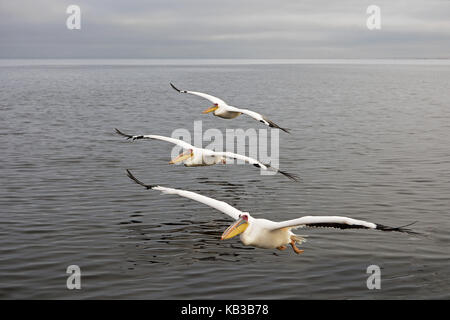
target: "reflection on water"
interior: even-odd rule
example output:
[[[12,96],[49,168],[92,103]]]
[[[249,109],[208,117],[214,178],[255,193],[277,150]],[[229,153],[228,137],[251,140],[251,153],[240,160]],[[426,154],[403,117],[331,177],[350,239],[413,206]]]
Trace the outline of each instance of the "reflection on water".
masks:
[[[161,223],[160,225],[144,226],[136,224],[130,224],[128,228],[128,233],[126,237],[132,239],[139,244],[139,250],[136,254],[136,256],[130,255],[127,261],[135,265],[143,259],[152,263],[161,263],[167,265],[173,264],[176,266],[182,264],[189,265],[204,261],[211,261],[232,263],[235,262],[251,262],[252,258],[250,255],[240,253],[255,249],[250,247],[245,247],[239,243],[227,242],[220,241],[221,231],[225,229],[229,224],[229,220],[217,219],[213,221],[198,221],[184,220],[179,223]],[[162,254],[152,255],[151,260],[147,260],[147,256],[142,252],[155,252],[154,249],[159,246],[166,254],[171,252],[177,257],[176,261],[164,258],[161,260]]]
[[[341,299],[356,298],[449,298],[449,213],[450,167],[448,143],[450,124],[449,65],[304,64],[176,65],[109,65],[105,61],[102,65],[38,64],[24,66],[0,65],[0,141],[2,148],[0,166],[4,183],[0,191],[0,298],[255,298],[278,299],[327,298]],[[269,115],[293,131],[291,135],[280,135],[280,168],[301,176],[301,183],[293,183],[281,175],[263,176],[252,166],[239,165],[192,168],[168,165],[169,151],[167,144],[125,141],[113,133],[115,127],[130,131],[169,135],[176,128],[191,128],[195,120],[203,120],[203,129],[265,128],[247,117],[226,120],[201,114],[203,102],[177,94],[167,84],[175,79],[183,87],[212,93],[239,107],[244,107]],[[202,204],[178,197],[145,190],[129,181],[124,170],[129,169],[146,183],[191,190],[226,202],[255,216],[280,221],[307,215],[343,215],[387,225],[399,226],[418,221],[413,227],[421,235],[412,235],[362,230],[302,229],[296,233],[309,235],[302,255],[242,246],[237,237],[223,242],[219,237],[231,222],[225,215]],[[67,292],[65,270],[72,263],[81,267],[83,291]],[[382,272],[382,291],[368,290],[366,268],[372,264],[380,265]]]

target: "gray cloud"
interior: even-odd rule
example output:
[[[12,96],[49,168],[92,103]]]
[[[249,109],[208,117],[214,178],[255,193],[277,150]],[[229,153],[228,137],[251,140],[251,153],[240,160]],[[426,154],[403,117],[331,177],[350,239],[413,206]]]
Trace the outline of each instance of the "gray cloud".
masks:
[[[441,0],[380,1],[376,0],[315,1],[231,0],[226,1],[196,0],[185,1],[163,0],[137,1],[77,0],[70,2],[55,0],[3,0],[0,4],[0,58],[7,58],[379,58],[402,57],[449,57],[450,47],[450,2]],[[65,25],[67,16],[66,9],[69,4],[78,4],[82,11],[82,30],[68,30]],[[371,31],[366,28],[366,9],[371,3],[381,7],[382,30]]]

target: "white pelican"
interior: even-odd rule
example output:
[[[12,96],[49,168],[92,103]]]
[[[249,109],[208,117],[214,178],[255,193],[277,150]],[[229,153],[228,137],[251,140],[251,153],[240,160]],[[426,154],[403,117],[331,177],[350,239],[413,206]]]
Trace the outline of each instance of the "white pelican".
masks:
[[[181,90],[176,87],[171,83],[170,84],[173,89],[181,93],[186,93],[196,95],[206,99],[213,103],[213,106],[202,112],[205,114],[210,112],[214,112],[214,115],[226,119],[232,119],[242,114],[245,114],[261,122],[270,127],[279,129],[289,133],[287,129],[280,127],[260,114],[256,112],[250,110],[238,108],[229,105],[224,101],[218,98],[208,94],[193,91]]]
[[[344,229],[348,228],[357,229],[375,229],[385,231],[397,231],[401,232],[414,233],[409,229],[403,227],[390,227],[361,220],[338,216],[306,216],[299,218],[281,222],[276,222],[265,219],[254,218],[247,212],[240,211],[225,202],[216,200],[193,192],[179,189],[168,188],[156,185],[149,185],[145,184],[139,180],[128,170],[126,170],[128,177],[138,184],[148,189],[157,190],[167,194],[174,194],[200,202],[221,211],[229,216],[236,221],[225,230],[221,238],[222,240],[229,239],[240,234],[240,238],[243,244],[260,248],[286,250],[286,245],[290,244],[295,253],[299,254],[304,251],[297,248],[296,243],[302,243],[304,238],[293,233],[291,230],[300,227],[330,227]]]
[[[153,139],[166,141],[180,146],[184,149],[187,150],[176,158],[170,161],[169,164],[174,164],[178,162],[183,162],[184,166],[190,167],[215,165],[219,163],[226,164],[226,158],[242,160],[264,170],[271,170],[279,173],[294,181],[298,181],[298,176],[289,173],[270,166],[269,164],[264,164],[253,158],[238,154],[229,152],[218,152],[207,149],[195,147],[188,143],[178,139],[156,135],[129,135],[124,133],[117,129],[115,129],[117,133],[132,140],[143,139]]]

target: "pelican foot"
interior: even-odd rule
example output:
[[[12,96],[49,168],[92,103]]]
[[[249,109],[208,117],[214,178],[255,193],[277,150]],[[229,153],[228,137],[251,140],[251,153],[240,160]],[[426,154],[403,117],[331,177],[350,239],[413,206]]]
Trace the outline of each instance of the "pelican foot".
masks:
[[[287,249],[287,247],[283,245],[284,246],[280,246],[276,248],[281,251],[282,251]]]
[[[300,254],[304,252],[304,250],[301,250],[296,247],[295,242],[296,241],[291,240],[290,245],[291,245],[293,250],[296,254]]]

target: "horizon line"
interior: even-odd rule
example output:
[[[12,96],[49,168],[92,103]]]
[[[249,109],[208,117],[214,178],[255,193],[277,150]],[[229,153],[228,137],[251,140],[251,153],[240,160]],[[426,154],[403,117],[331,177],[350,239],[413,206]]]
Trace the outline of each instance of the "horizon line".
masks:
[[[450,66],[450,58],[338,58],[332,59],[326,58],[306,59],[308,58],[284,59],[265,59],[261,58],[257,59],[229,58],[0,58],[0,67],[29,66],[68,66],[72,65],[77,66],[83,65],[140,66],[153,66],[176,65],[182,66],[191,65],[290,65],[350,65],[441,65]]]

